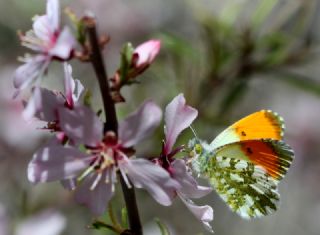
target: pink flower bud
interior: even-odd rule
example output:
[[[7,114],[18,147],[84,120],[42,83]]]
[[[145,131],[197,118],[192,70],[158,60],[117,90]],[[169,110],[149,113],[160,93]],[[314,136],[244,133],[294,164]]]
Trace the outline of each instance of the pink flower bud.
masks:
[[[135,67],[140,68],[144,68],[148,66],[153,62],[155,58],[158,54],[160,50],[161,44],[160,40],[150,40],[146,42],[145,42],[137,47],[134,51],[134,62]]]

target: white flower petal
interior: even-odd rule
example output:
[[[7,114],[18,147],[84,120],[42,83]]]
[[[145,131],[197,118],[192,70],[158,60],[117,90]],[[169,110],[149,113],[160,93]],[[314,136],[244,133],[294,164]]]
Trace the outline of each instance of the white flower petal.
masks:
[[[65,62],[63,65],[64,69],[64,82],[65,96],[68,103],[72,108],[74,104],[73,99],[73,95],[72,97],[73,91],[74,81],[72,77],[72,66]]]
[[[34,44],[37,45],[41,45],[42,47],[42,51],[45,52],[48,45],[50,44],[51,40],[54,36],[54,32],[50,21],[47,15],[43,15],[37,17],[33,24],[33,31],[36,37],[42,41],[42,44],[39,40],[39,43]],[[35,37],[33,40],[37,40]]]
[[[59,180],[69,179],[73,178],[81,173],[84,169],[88,167],[91,160],[92,160],[91,156],[86,155],[75,148],[59,146],[48,146],[42,148],[35,153],[31,161],[28,166],[28,178],[32,183],[47,182]]]
[[[193,203],[193,202],[182,195],[180,194],[178,194],[180,198],[182,201],[196,218],[202,222],[205,227],[209,232],[213,233],[213,231],[211,225],[208,223],[212,221],[214,217],[213,210],[210,206],[207,205],[203,206],[198,206]]]
[[[37,55],[39,56],[30,57],[25,64],[19,66],[15,72],[13,80],[14,86],[17,89],[21,90],[25,88],[35,81],[35,79],[41,75],[47,67],[48,66],[48,62],[51,58],[46,56],[41,55]]]
[[[197,181],[194,179],[190,172],[187,171],[187,167],[184,160],[179,159],[172,162],[173,173],[172,177],[181,185],[181,189],[178,190],[188,197],[193,198],[200,198],[208,194],[212,191],[212,188],[198,185]]]
[[[171,205],[173,199],[176,195],[176,190],[179,189],[179,184],[174,180],[170,176],[168,172],[161,167],[147,160],[143,159],[126,159],[119,162],[119,168],[126,172],[134,186],[138,188],[142,188],[146,189],[153,198],[159,203],[166,206]]]
[[[96,146],[102,140],[103,134],[103,124],[94,112],[90,109],[84,106],[78,106],[71,110],[64,107],[58,110],[60,123],[60,127],[65,134],[76,143],[83,144],[90,146]]]
[[[85,89],[84,88],[84,87],[80,81],[81,80],[73,80],[73,84],[72,88],[73,94],[72,93],[73,100],[74,102],[78,102],[80,100],[81,96],[83,93]]]
[[[22,115],[26,120],[30,120],[32,117],[36,117],[40,120],[48,122],[56,121],[58,119],[57,112],[59,107],[64,106],[64,101],[62,97],[61,96],[54,93],[50,90],[44,88],[34,87],[32,95],[27,104],[24,110]]]
[[[93,173],[86,177],[82,183],[79,186],[76,191],[75,198],[77,202],[86,206],[90,208],[90,209],[93,214],[98,216],[103,214],[107,207],[109,201],[112,197],[114,193],[113,186],[114,182],[110,180],[108,182],[104,179],[110,174],[109,171],[113,171],[113,168],[103,172],[101,178],[94,188],[92,190],[92,186],[95,182],[97,178],[97,174]]]
[[[52,40],[59,31],[60,29],[59,25],[60,23],[60,7],[59,0],[47,0],[46,13],[46,15],[38,16],[34,22],[33,25],[33,30],[36,36],[44,42],[44,49],[48,47],[47,46],[51,44]]]
[[[59,0],[47,0],[47,5],[46,14],[48,17],[50,23],[50,27],[51,27],[53,32],[57,32],[59,30],[60,20],[60,4]]]
[[[186,105],[186,101],[182,93],[173,99],[167,106],[165,112],[165,133],[166,139],[165,150],[165,154],[170,153],[175,142],[179,134],[185,129],[190,126],[197,116],[198,115],[198,111],[190,106]]]
[[[51,56],[55,56],[61,59],[67,59],[70,57],[71,53],[74,48],[76,44],[76,42],[73,36],[73,35],[68,27],[64,27],[63,31],[59,34],[58,38],[53,48],[50,49],[49,53]]]
[[[74,80],[72,76],[72,69],[71,65],[65,62],[64,65],[64,80],[65,96],[68,103],[71,107],[73,107],[75,102],[77,102],[79,99],[84,90],[84,88],[80,81],[78,80]]]
[[[159,124],[161,120],[162,116],[162,111],[154,102],[150,101],[146,101],[133,113],[131,114],[124,120],[119,124],[119,138],[122,143],[123,147],[131,147],[151,135],[154,130]]]

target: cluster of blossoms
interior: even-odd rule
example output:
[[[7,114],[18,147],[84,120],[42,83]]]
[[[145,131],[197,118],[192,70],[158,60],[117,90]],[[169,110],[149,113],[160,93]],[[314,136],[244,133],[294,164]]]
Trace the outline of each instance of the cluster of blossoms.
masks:
[[[105,212],[106,206],[114,194],[118,176],[123,178],[128,188],[144,188],[159,203],[166,206],[171,205],[174,198],[179,197],[191,212],[210,229],[209,222],[213,220],[213,209],[208,206],[197,206],[189,199],[203,197],[212,191],[210,187],[200,186],[193,177],[187,162],[187,157],[177,157],[177,153],[183,153],[184,146],[173,147],[181,132],[190,126],[197,116],[197,110],[187,105],[183,94],[176,96],[167,106],[164,113],[165,129],[165,138],[160,155],[156,158],[144,158],[135,152],[134,147],[152,134],[159,125],[162,119],[162,109],[154,102],[148,99],[136,110],[119,123],[117,130],[105,130],[104,125],[95,111],[84,102],[83,95],[85,89],[79,80],[75,80],[72,76],[72,68],[66,61],[76,58],[77,42],[68,27],[60,28],[60,9],[58,0],[47,0],[47,15],[36,17],[33,26],[33,30],[21,36],[22,44],[35,51],[38,55],[25,57],[25,64],[18,68],[14,77],[14,85],[17,90],[17,94],[28,88],[31,92],[31,97],[25,103],[24,117],[28,120],[36,119],[46,123],[41,131],[48,131],[54,135],[48,142],[35,153],[28,167],[28,179],[34,183],[56,181],[60,181],[65,188],[75,191],[75,200],[89,207],[94,215],[101,215]],[[159,52],[161,43],[157,40],[150,40],[135,48],[129,48],[126,67],[122,64],[110,81],[111,87],[110,93],[117,92],[119,97],[121,87],[131,82],[149,67]],[[48,69],[49,63],[53,60],[62,62],[64,71],[64,92],[53,91],[40,86],[40,79]]]

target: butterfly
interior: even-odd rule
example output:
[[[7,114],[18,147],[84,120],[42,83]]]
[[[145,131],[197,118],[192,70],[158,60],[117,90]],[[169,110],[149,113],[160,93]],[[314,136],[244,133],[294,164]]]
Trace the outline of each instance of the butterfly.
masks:
[[[188,146],[190,150],[191,161],[191,165],[194,171],[200,176],[207,178],[220,196],[229,206],[231,210],[237,213],[242,217],[247,219],[264,216],[270,214],[276,210],[280,198],[277,187],[279,182],[286,174],[294,158],[294,152],[290,146],[283,142],[283,138],[285,126],[282,118],[276,113],[269,110],[261,110],[243,118],[226,129],[221,133],[209,144],[197,138],[190,140]]]

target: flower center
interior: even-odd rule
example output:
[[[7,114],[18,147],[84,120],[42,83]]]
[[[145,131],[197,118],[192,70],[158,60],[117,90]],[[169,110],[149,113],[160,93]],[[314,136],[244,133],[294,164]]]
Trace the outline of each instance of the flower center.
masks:
[[[115,163],[114,154],[112,149],[107,149],[107,150],[105,153],[104,151],[99,153],[98,157],[96,157],[92,163],[89,165],[92,165],[94,170],[99,173],[108,168],[114,165]]]
[[[56,121],[48,122],[47,125],[47,127],[43,128],[49,130],[52,132],[57,132],[61,131],[60,124],[59,126],[59,122],[58,120]]]

